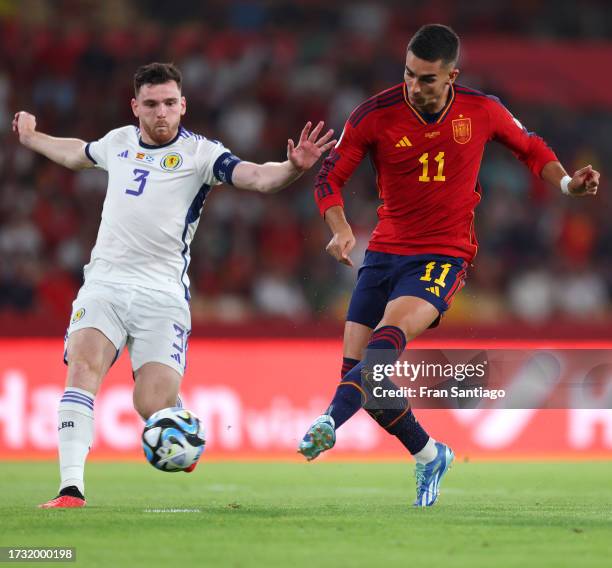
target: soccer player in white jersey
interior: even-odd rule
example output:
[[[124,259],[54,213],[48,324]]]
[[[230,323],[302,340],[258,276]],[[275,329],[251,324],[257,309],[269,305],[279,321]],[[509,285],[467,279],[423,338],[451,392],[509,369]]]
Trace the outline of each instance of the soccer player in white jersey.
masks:
[[[335,144],[331,130],[320,136],[324,123],[304,125],[297,145],[288,139],[286,161],[258,164],[242,161],[221,144],[184,129],[179,123],[186,110],[186,101],[181,92],[181,73],[173,64],[153,63],[138,69],[134,77],[135,95],[130,104],[139,126],[122,126],[90,144],[78,139],[56,138],[37,131],[35,117],[24,111],[15,114],[13,128],[23,145],[70,169],[98,167],[108,171],[108,184],[97,241],[84,271],[84,283],[75,300],[66,339],[65,360],[68,366],[66,388],[58,410],[60,494],[40,508],[84,507],[84,466],[94,435],[93,416],[94,399],[107,372],[123,348],[127,345],[134,373],[134,407],[144,419],[163,408],[175,406],[184,370],[187,340],[191,328],[187,270],[190,259],[189,246],[193,238],[206,196],[214,184],[227,183],[241,189],[273,193],[291,184],[316,163],[320,156]]]

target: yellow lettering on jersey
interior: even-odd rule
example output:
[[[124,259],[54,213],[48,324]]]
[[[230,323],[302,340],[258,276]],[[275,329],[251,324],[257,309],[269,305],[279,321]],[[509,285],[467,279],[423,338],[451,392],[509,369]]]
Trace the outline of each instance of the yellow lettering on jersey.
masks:
[[[421,174],[418,179],[422,182],[429,182],[432,180],[429,176],[429,154],[424,152],[419,159],[419,161],[423,166]],[[446,179],[443,173],[444,167],[444,151],[441,151],[435,156],[434,161],[438,163],[437,174],[433,178],[434,181],[445,181]]]
[[[444,152],[442,151],[436,155],[435,160],[438,164],[438,168],[437,175],[432,179],[435,181],[445,181],[446,179],[444,175],[443,176],[444,162]]]

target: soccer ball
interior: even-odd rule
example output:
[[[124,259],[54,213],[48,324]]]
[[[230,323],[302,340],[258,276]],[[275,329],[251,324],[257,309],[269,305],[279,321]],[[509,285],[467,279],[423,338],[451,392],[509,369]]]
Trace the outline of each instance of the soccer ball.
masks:
[[[160,410],[155,413],[147,420],[142,436],[142,445],[146,458],[150,464],[161,471],[172,472],[182,471],[197,463],[205,447],[205,435],[203,426],[195,414],[186,409],[178,407],[173,407]]]

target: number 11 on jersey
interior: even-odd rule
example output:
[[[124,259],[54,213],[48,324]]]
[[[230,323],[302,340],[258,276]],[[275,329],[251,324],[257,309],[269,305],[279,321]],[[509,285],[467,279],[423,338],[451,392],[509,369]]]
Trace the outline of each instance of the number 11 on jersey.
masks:
[[[434,160],[437,164],[437,174],[433,177],[433,181],[446,181],[446,177],[443,173],[444,169],[444,158],[445,154],[442,150],[435,156]],[[419,161],[422,165],[422,173],[419,177],[419,181],[424,182],[430,182],[431,180],[429,173],[429,153],[423,153],[419,159]]]
[[[131,189],[126,189],[125,192],[126,194],[133,195],[137,196],[142,194],[144,190],[146,184],[147,178],[150,172],[148,170],[140,169],[134,169],[133,171],[134,177],[133,181],[139,183],[139,187],[135,190]]]

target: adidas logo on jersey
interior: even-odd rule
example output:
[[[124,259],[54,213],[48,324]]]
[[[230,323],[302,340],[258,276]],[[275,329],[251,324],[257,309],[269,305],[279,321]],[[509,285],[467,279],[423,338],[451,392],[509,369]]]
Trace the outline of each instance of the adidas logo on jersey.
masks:
[[[406,137],[408,136],[403,136],[395,145],[396,148],[405,147],[411,147],[412,145],[411,141]]]
[[[438,297],[440,297],[440,291],[438,286],[434,286],[430,287],[425,289],[425,290],[433,294]]]
[[[117,157],[126,158],[128,158],[128,150],[124,150],[124,151],[117,154]]]

